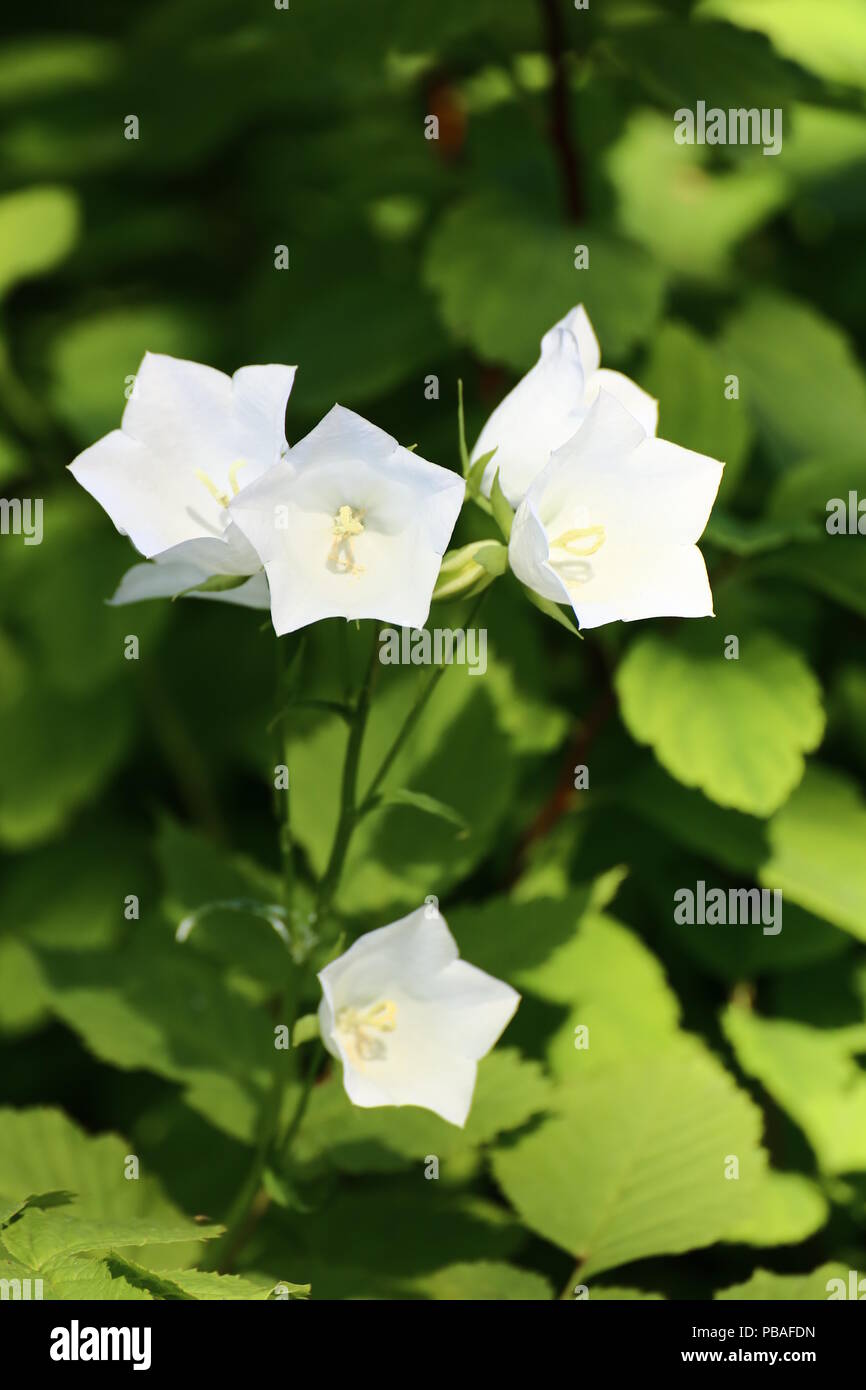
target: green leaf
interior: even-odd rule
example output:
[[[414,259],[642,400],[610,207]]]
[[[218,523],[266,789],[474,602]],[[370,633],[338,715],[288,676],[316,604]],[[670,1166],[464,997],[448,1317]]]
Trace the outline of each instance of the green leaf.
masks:
[[[804,754],[815,749],[825,731],[820,688],[803,656],[771,633],[756,632],[742,638],[739,660],[726,660],[723,655],[724,635],[712,625],[691,623],[666,639],[654,634],[641,637],[631,645],[616,672],[615,684],[625,725],[637,742],[650,744],[662,765],[687,786],[699,788],[722,805],[765,817],[781,805],[804,774]]]
[[[110,1065],[130,1070],[145,1068],[184,1085],[188,1103],[217,1127],[242,1140],[250,1140],[274,1064],[285,1061],[287,1054],[274,1052],[273,1021],[225,982],[214,963],[182,946],[134,936],[125,949],[76,955],[44,952],[38,955],[52,1010],[83,1038],[91,1050]]]
[[[696,10],[701,18],[718,18],[751,30],[759,30],[769,36],[778,52],[812,70],[827,81],[866,87],[866,30],[862,7],[857,0],[824,0],[819,8],[808,0],[701,0]]]
[[[603,231],[588,227],[566,227],[556,220],[533,216],[525,204],[480,192],[446,213],[429,243],[424,277],[438,295],[441,317],[456,339],[469,344],[486,359],[525,372],[537,358],[541,336],[577,302],[585,303],[608,361],[621,357],[649,335],[661,311],[665,273],[645,253]],[[576,244],[590,247],[590,267],[577,271],[574,266]]]
[[[452,825],[395,805],[361,821],[350,847],[337,901],[338,909],[355,914],[371,911],[395,914],[416,907],[431,893],[443,900],[449,886],[467,874],[485,853],[506,810],[517,775],[515,760],[508,754],[511,745],[498,716],[494,683],[470,676],[465,667],[447,666],[411,737],[402,748],[381,790],[407,787],[452,807],[472,830],[467,837],[455,839]],[[296,804],[307,808],[294,827],[316,873],[321,873],[329,855],[339,811],[339,785],[348,730],[334,720],[325,721],[300,713],[289,729],[288,755]],[[359,782],[361,799],[419,690],[418,668],[383,666],[365,737]],[[333,681],[339,668],[338,650],[330,642],[343,636],[333,630],[318,633],[322,679]]]
[[[0,724],[0,844],[19,850],[42,842],[58,832],[72,813],[95,795],[116,767],[126,749],[131,730],[130,711],[115,693],[104,698],[83,697],[65,699],[35,683],[6,713]],[[45,729],[63,729],[63,739],[46,740]]]
[[[804,520],[798,523],[759,519],[745,519],[725,513],[716,508],[713,512],[703,537],[726,551],[739,557],[750,557],[778,550],[798,541],[808,541],[816,538],[815,524]]]
[[[192,1241],[212,1239],[221,1234],[223,1227],[198,1225],[190,1221],[170,1224],[145,1218],[130,1218],[123,1220],[89,1220],[63,1208],[55,1208],[45,1211],[31,1207],[3,1231],[2,1240],[7,1254],[38,1271],[50,1266],[57,1258],[115,1246],[140,1246],[188,1243]]]
[[[512,1257],[524,1238],[518,1224],[502,1205],[471,1194],[453,1192],[444,1181],[425,1181],[420,1170],[404,1176],[391,1173],[378,1178],[356,1179],[352,1185],[329,1189],[315,1212],[282,1211],[280,1224],[261,1233],[255,1255],[254,1270],[276,1275],[289,1264],[300,1264],[310,1282],[314,1299],[375,1298],[405,1298],[419,1292],[427,1278],[451,1263],[502,1262]]]
[[[0,1241],[0,1279],[21,1281],[24,1288],[29,1287],[22,1281],[29,1280],[30,1297],[34,1296],[33,1289],[40,1286],[42,1298],[47,1301],[63,1300],[78,1301],[148,1301],[153,1296],[145,1290],[136,1288],[122,1277],[113,1277],[107,1263],[100,1259],[79,1255],[60,1257],[44,1268],[37,1269],[5,1256],[3,1246]],[[37,1279],[41,1285],[34,1285]]]
[[[510,1264],[487,1261],[477,1261],[449,1265],[412,1282],[414,1288],[428,1299],[448,1301],[538,1301],[553,1299],[553,1290],[547,1280],[537,1273],[519,1268]]]
[[[832,1175],[866,1168],[866,1077],[856,1059],[866,1048],[866,1022],[845,1028],[818,1029],[785,1019],[764,1018],[732,1005],[723,1013],[723,1027],[744,1071],[757,1079],[806,1134],[822,1170]]]
[[[862,617],[866,616],[866,550],[860,536],[827,536],[813,544],[792,546],[780,554],[767,556],[753,571],[754,577],[782,580],[791,585],[805,585]]]
[[[841,1263],[828,1263],[807,1274],[781,1274],[758,1268],[747,1281],[729,1287],[715,1294],[714,1299],[737,1301],[744,1300],[789,1302],[794,1301],[826,1301],[828,1297],[828,1285],[832,1279],[841,1279],[847,1292],[849,1285],[849,1268]]]
[[[74,1212],[79,1219],[117,1226],[135,1223],[171,1229],[188,1228],[189,1223],[183,1213],[164,1195],[158,1182],[146,1170],[144,1162],[138,1180],[126,1178],[128,1156],[134,1152],[128,1141],[114,1134],[88,1135],[58,1109],[36,1108],[22,1110],[0,1109],[0,1191],[10,1198],[27,1198],[28,1194],[75,1193]],[[172,1248],[170,1259],[162,1252],[159,1262],[191,1263],[201,1250],[197,1226],[184,1237],[184,1243]]]
[[[866,806],[855,785],[843,776],[819,766],[812,766],[793,795],[768,824],[770,853],[760,872],[760,881],[861,940],[866,940],[866,856],[862,853],[866,838]]]
[[[524,594],[532,605],[563,627],[569,632],[583,640],[583,636],[569,611],[564,607],[544,597],[530,588],[523,586]]]
[[[727,372],[739,375],[741,402],[751,415],[765,447],[779,466],[830,452],[856,456],[866,431],[866,382],[845,334],[815,309],[796,300],[762,291],[752,297],[727,321],[720,348]],[[816,399],[823,403],[820,411],[814,409]]]
[[[829,1203],[817,1183],[797,1172],[782,1172],[768,1169],[764,1176],[751,1213],[726,1239],[732,1243],[756,1246],[793,1245],[812,1237],[826,1224],[830,1210]]]
[[[309,1294],[310,1286],[277,1281],[261,1275],[236,1275],[197,1270],[173,1270],[169,1273],[155,1273],[127,1259],[112,1254],[107,1262],[112,1271],[120,1274],[132,1285],[162,1300],[210,1301],[264,1301],[270,1299],[279,1287],[281,1298],[306,1298]]]
[[[470,465],[467,477],[467,490],[470,496],[479,496],[483,478],[487,465],[497,452],[498,446],[493,449],[481,455]]]
[[[213,575],[204,581],[174,596],[175,600],[192,593],[201,592],[224,592],[239,587],[248,582],[249,575]]]
[[[684,324],[674,321],[664,324],[653,340],[649,358],[641,378],[643,386],[659,400],[659,435],[682,446],[724,461],[725,467],[721,487],[721,499],[729,500],[736,487],[751,441],[749,418],[743,401],[725,397],[725,366],[717,349]],[[717,506],[710,521],[716,518]]]
[[[365,1109],[353,1106],[346,1095],[339,1073],[313,1091],[305,1123],[295,1143],[296,1158],[305,1164],[326,1165],[348,1173],[397,1171],[412,1166],[422,1173],[427,1155],[435,1155],[441,1164],[440,1179],[448,1181],[453,1167],[461,1174],[467,1157],[502,1133],[513,1130],[548,1108],[553,1090],[537,1063],[521,1060],[513,1050],[499,1049],[481,1061],[471,1110],[465,1128],[459,1129],[428,1111],[410,1106]]]
[[[467,823],[462,815],[451,807],[431,796],[401,787],[376,798],[375,806],[405,805],[437,817],[454,825],[463,831],[468,829]]]
[[[623,230],[650,251],[660,266],[673,273],[716,282],[731,271],[735,245],[774,214],[789,196],[786,181],[769,158],[735,170],[718,171],[707,168],[709,151],[701,145],[678,145],[674,140],[671,116],[644,109],[632,114],[619,141],[608,151],[606,163],[619,200],[619,217]]]
[[[54,382],[52,399],[59,416],[84,444],[118,427],[132,381],[147,350],[205,362],[213,359],[213,339],[188,309],[151,303],[144,307],[114,307],[77,321],[67,321],[52,346],[51,355]]]
[[[551,1066],[560,1077],[571,1078],[579,1065],[582,1075],[650,1051],[655,1052],[677,1037],[680,1006],[657,959],[631,930],[608,915],[593,910],[585,911],[558,944],[553,945],[551,927],[577,917],[573,895],[557,905],[543,899],[519,907],[496,900],[479,908],[474,932],[464,932],[459,914],[453,923],[466,958],[502,975],[523,992],[559,1006],[558,1022],[546,1041],[546,1053]],[[545,957],[529,968],[512,961],[504,972],[490,965],[490,954],[496,955],[495,942],[484,948],[482,932],[502,937],[534,934],[548,948]],[[579,1039],[577,1029],[587,1029]]]
[[[514,511],[503,493],[499,479],[499,470],[497,469],[493,479],[490,498],[493,515],[504,537],[505,541],[509,541],[514,518]]]
[[[74,193],[66,188],[49,186],[38,186],[0,196],[0,299],[18,282],[39,275],[51,269],[68,255],[77,238],[80,219],[78,201]]]
[[[470,462],[465,432],[465,423],[463,389],[462,379],[458,379],[457,387],[458,391],[458,446],[463,476],[468,478],[470,471]]]
[[[699,1248],[723,1239],[740,1226],[751,1209],[766,1163],[758,1142],[763,1122],[757,1109],[718,1063],[696,1047],[679,1044],[673,1049],[576,1078],[562,1088],[556,1099],[558,1114],[493,1154],[494,1175],[531,1230],[569,1252],[581,1265],[580,1278],[648,1257]],[[739,1159],[739,1180],[726,1180],[724,1168],[733,1154]]]

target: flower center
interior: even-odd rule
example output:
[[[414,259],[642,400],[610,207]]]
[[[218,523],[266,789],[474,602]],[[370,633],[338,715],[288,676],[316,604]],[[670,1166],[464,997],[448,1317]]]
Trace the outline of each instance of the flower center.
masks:
[[[561,570],[566,583],[583,583],[592,578],[593,569],[586,561],[604,545],[606,538],[605,528],[599,524],[583,527],[573,528],[563,532],[550,542],[550,563]]]
[[[327,561],[329,568],[339,573],[347,573],[357,576],[364,572],[364,566],[356,563],[353,551],[353,538],[364,532],[363,512],[345,504],[340,506],[332,520],[332,534],[333,538]]]
[[[217,503],[224,508],[228,507],[230,500],[229,494],[220,491],[208,474],[201,469],[197,469],[195,475],[198,481],[202,483]],[[240,489],[237,477],[239,470],[247,465],[245,460],[239,459],[232,464],[228,474],[232,495],[237,495]]]
[[[336,1018],[336,1028],[350,1057],[355,1061],[383,1060],[387,1055],[386,1035],[396,1030],[397,1006],[392,1000],[383,1000],[364,1010],[349,1006],[340,1010]]]

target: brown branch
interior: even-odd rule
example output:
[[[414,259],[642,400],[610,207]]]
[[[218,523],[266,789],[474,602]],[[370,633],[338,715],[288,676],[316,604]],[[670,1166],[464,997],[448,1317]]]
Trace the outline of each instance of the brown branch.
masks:
[[[579,156],[572,139],[569,104],[568,72],[566,54],[568,46],[559,0],[540,0],[546,34],[547,51],[551,62],[553,75],[550,99],[550,133],[559,168],[567,215],[571,221],[580,222],[585,214]]]

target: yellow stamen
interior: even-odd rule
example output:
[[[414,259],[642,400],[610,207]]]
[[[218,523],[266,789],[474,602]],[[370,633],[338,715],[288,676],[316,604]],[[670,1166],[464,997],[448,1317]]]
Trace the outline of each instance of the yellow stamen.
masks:
[[[195,473],[196,478],[203,484],[217,503],[223,508],[228,507],[230,500],[228,496],[220,491],[209,476],[202,469],[197,469]]]
[[[570,555],[580,557],[588,557],[597,552],[605,542],[606,536],[605,527],[598,525],[581,528],[575,528],[564,532],[551,542],[551,548],[565,549]],[[576,544],[581,541],[589,542],[581,547]],[[590,537],[596,538],[590,541]]]
[[[364,529],[363,518],[364,512],[345,504],[340,506],[333,519],[332,530],[333,540],[328,557],[328,564],[338,572],[359,575],[365,568],[355,562],[352,545],[352,538],[363,533]]]
[[[382,1000],[363,1011],[349,1006],[339,1011],[336,1020],[336,1027],[342,1038],[347,1051],[355,1061],[381,1060],[386,1056],[387,1050],[383,1034],[395,1032],[397,1019],[397,1006],[392,1000]]]
[[[237,479],[237,475],[240,469],[247,466],[247,460],[239,459],[232,464],[229,471],[229,481],[233,495],[237,495],[240,489]]]

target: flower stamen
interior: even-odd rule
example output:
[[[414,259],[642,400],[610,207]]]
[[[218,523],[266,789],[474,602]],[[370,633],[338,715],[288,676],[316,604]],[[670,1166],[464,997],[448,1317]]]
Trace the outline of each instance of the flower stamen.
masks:
[[[397,1005],[391,1000],[382,1000],[365,1010],[349,1007],[341,1009],[336,1016],[336,1029],[340,1034],[347,1051],[354,1061],[382,1060],[387,1054],[387,1045],[383,1035],[396,1031]]]
[[[352,541],[354,537],[364,532],[363,511],[344,504],[338,510],[333,519],[332,530],[333,540],[328,556],[328,565],[337,572],[358,575],[364,572],[364,566],[355,563]]]
[[[220,491],[217,486],[209,476],[201,469],[196,469],[195,474],[198,481],[202,483],[210,494],[219,505],[224,508],[228,507],[230,500],[229,496],[225,493]]]
[[[550,543],[552,549],[563,549],[570,555],[581,558],[590,556],[596,553],[604,543],[606,538],[605,528],[599,525],[576,528],[564,532]],[[577,544],[582,541],[587,542],[583,546]]]

